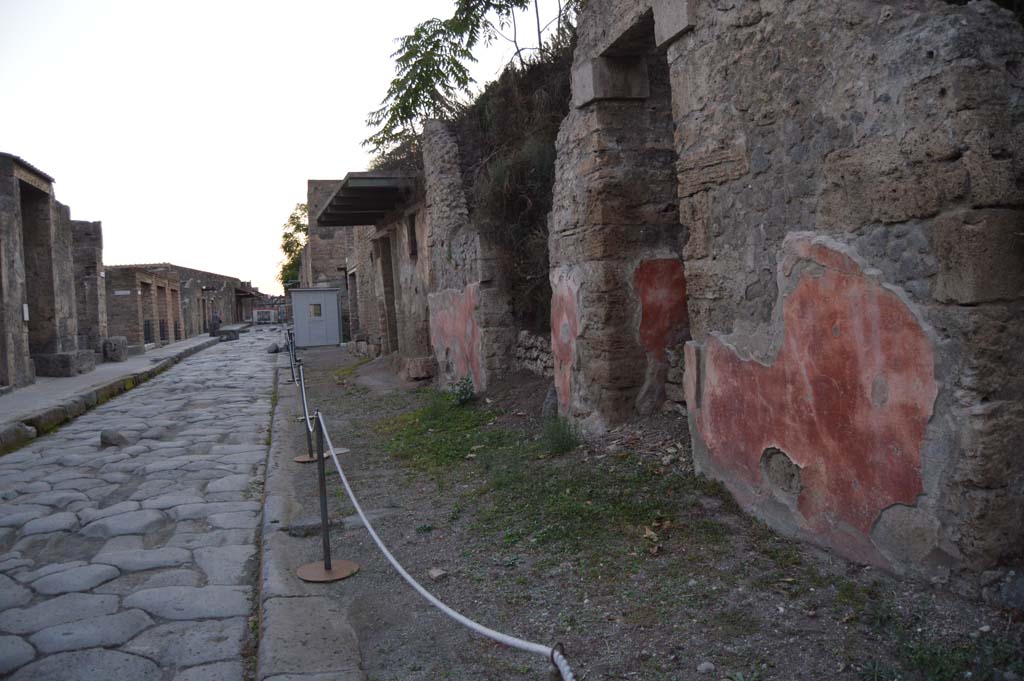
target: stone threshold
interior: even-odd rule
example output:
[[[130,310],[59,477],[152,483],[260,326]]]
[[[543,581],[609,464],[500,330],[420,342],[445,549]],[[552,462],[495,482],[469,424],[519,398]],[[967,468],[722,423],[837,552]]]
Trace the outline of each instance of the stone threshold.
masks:
[[[161,359],[146,369],[127,375],[121,376],[83,391],[14,421],[0,425],[0,456],[20,448],[32,440],[53,430],[116,396],[133,388],[155,377],[186,358],[220,342],[220,338],[212,338],[203,342],[192,345]]]

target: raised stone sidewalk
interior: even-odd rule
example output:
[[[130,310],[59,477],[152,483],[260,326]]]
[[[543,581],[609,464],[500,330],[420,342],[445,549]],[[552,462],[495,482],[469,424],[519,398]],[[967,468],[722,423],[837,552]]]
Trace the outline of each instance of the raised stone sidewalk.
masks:
[[[66,378],[37,378],[36,383],[0,396],[0,452],[9,451],[74,418],[117,395],[150,379],[192,354],[216,344],[219,340],[204,335],[171,344],[121,362],[99,364],[93,372]]]
[[[222,681],[243,679],[254,665],[257,545],[276,356],[266,354],[267,335],[245,334],[241,340],[213,347],[128,393],[100,405],[59,429],[0,459],[0,676],[15,681]],[[101,447],[100,432],[113,429],[126,438],[121,446]]]

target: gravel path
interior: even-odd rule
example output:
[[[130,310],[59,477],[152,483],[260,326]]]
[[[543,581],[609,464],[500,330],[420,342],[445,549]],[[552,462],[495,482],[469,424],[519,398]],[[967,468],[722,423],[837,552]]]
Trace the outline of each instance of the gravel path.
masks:
[[[265,352],[268,335],[248,332],[235,342],[221,343],[0,460],[0,677],[17,681],[121,681],[235,681],[249,674],[256,554],[275,358]]]

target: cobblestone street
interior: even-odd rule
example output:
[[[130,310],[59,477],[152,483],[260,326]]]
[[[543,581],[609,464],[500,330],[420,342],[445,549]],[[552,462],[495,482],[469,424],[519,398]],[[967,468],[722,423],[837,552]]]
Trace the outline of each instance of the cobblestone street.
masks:
[[[267,334],[249,333],[205,351],[0,460],[0,677],[15,681],[97,680],[224,681],[244,678],[254,643],[249,618],[254,614],[254,587],[263,477],[270,420],[275,355],[266,354]]]

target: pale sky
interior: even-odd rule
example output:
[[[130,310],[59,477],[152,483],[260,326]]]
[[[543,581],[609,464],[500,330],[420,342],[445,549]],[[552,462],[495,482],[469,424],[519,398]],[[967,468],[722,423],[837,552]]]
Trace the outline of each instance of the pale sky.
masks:
[[[0,150],[19,156],[55,178],[56,199],[70,206],[73,219],[103,222],[105,264],[166,262],[250,280],[264,292],[281,292],[275,277],[283,255],[279,249],[281,228],[295,204],[306,200],[306,179],[333,179],[366,167],[370,155],[359,143],[369,135],[365,115],[379,104],[392,77],[394,40],[428,17],[450,17],[455,0],[277,0],[0,0]],[[500,42],[483,51],[473,73],[480,86],[494,78],[511,55],[511,47]],[[554,0],[541,3],[542,16],[554,17]],[[535,24],[520,22],[520,35],[535,35]]]

